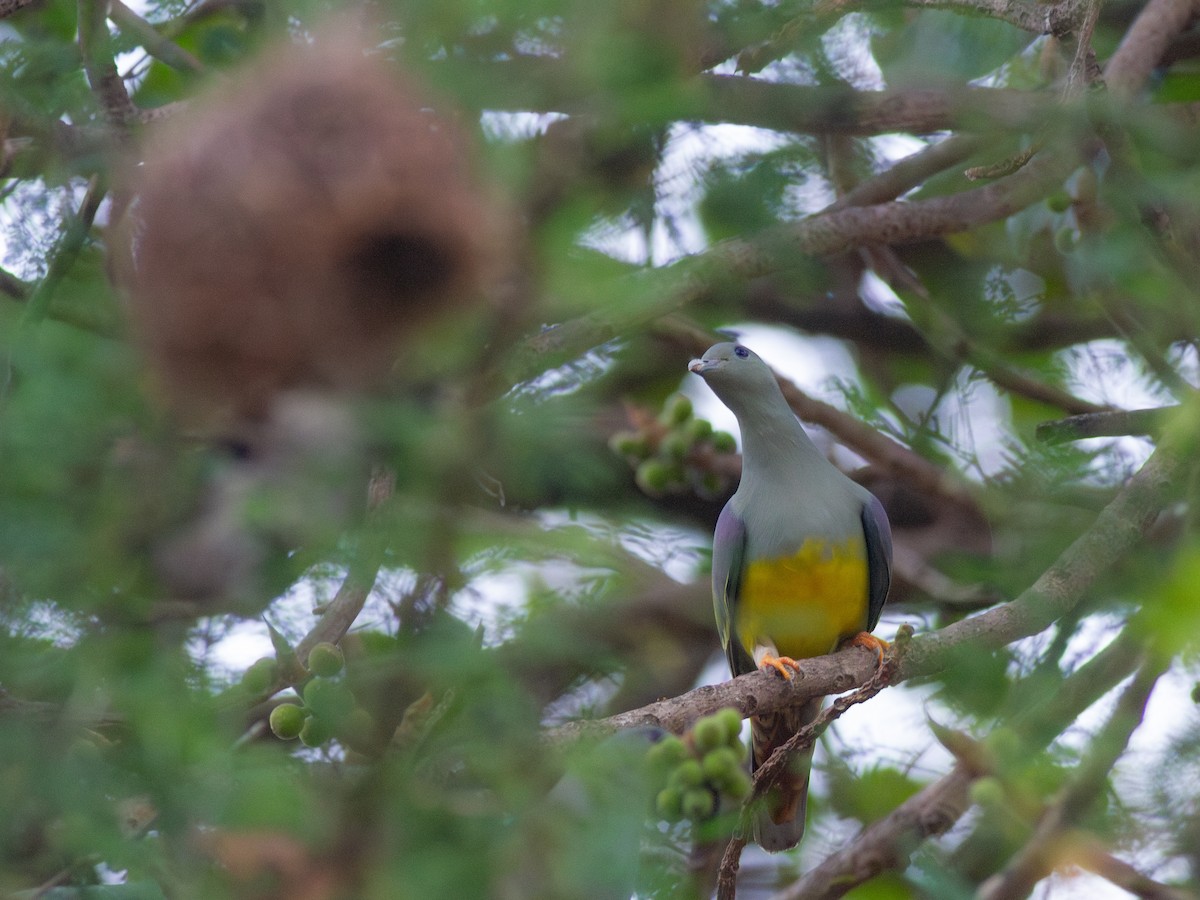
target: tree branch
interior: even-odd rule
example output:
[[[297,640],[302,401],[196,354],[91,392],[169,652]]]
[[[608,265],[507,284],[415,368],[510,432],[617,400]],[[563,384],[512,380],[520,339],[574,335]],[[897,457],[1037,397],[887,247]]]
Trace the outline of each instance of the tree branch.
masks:
[[[0,293],[20,302],[27,299],[32,290],[30,285],[5,269],[0,269]]]
[[[39,321],[48,315],[58,287],[78,258],[86,243],[100,204],[106,192],[104,183],[99,176],[93,176],[89,183],[78,212],[69,219],[49,261],[46,273],[28,295],[23,321],[28,324]]]
[[[153,25],[135,12],[120,0],[108,0],[109,4],[108,15],[119,27],[136,38],[151,56],[176,69],[201,74],[207,70],[204,64],[196,57],[173,42],[163,37]]]
[[[1075,841],[1072,855],[1079,865],[1104,878],[1118,887],[1144,900],[1197,900],[1197,894],[1153,880],[1140,872],[1128,863],[1112,855],[1096,839],[1085,839]]]
[[[718,875],[718,900],[734,900],[735,876],[740,864],[740,854],[747,841],[738,836],[749,833],[754,812],[763,798],[790,766],[794,754],[811,747],[829,725],[853,706],[871,699],[892,683],[892,678],[912,636],[912,628],[905,624],[869,681],[852,693],[839,697],[823,709],[814,720],[799,730],[773,752],[754,773],[752,792],[743,803],[737,829],[722,858]]]
[[[943,668],[956,650],[967,645],[983,649],[999,648],[1019,639],[1039,633],[1077,605],[1101,575],[1136,544],[1149,531],[1161,509],[1169,502],[1181,473],[1183,455],[1174,442],[1166,439],[1099,515],[1090,528],[1077,538],[1029,588],[1015,599],[977,616],[958,621],[932,634],[915,638],[901,665],[903,678],[928,674]]]
[[[89,85],[109,123],[117,129],[118,134],[123,134],[138,117],[137,111],[116,68],[106,22],[106,0],[78,0],[78,43]]]
[[[1049,94],[1000,88],[955,87],[861,91],[839,85],[802,85],[737,75],[703,73],[686,82],[687,89],[660,97],[656,112],[663,120],[671,119],[756,126],[785,132],[866,136],[902,131],[925,134],[959,128],[1022,130],[1040,120],[1055,101]],[[457,60],[436,64],[452,68],[456,78],[470,85],[464,94],[481,109],[586,114],[596,111],[595,97],[556,57],[527,55],[500,61]]]
[[[912,202],[896,201],[866,208],[852,207],[813,215],[793,224],[769,230],[754,241],[731,239],[712,246],[709,250],[661,268],[643,270],[609,286],[606,303],[597,298],[595,312],[546,329],[528,338],[516,351],[504,376],[498,376],[506,384],[520,383],[612,339],[686,306],[729,282],[757,278],[778,271],[796,254],[818,256],[843,252],[867,243],[902,244],[958,232],[1005,218],[1042,198],[1050,185],[1060,182],[1075,163],[1070,155],[1052,154],[1036,158],[1016,174],[991,184],[944,197]]]
[[[1095,437],[1139,435],[1153,435],[1161,433],[1173,415],[1179,411],[1179,406],[1122,411],[1103,412],[1072,416],[1059,420],[1040,423],[1035,430],[1036,439],[1049,444],[1058,444]]]
[[[1002,871],[984,883],[977,894],[978,900],[1020,900],[1028,895],[1034,886],[1054,868],[1057,862],[1057,849],[1069,830],[1089,809],[1103,790],[1113,766],[1123,753],[1133,732],[1141,723],[1149,696],[1168,663],[1166,658],[1142,666],[1121,696],[1109,720],[1093,740],[1087,754],[1077,769],[1078,773],[1055,804],[1046,811],[1030,839]]]
[[[919,8],[936,9],[990,18],[1007,23],[1034,34],[1051,34],[1062,36],[1074,30],[1081,18],[1081,9],[1086,5],[1078,0],[1063,0],[1057,3],[1031,5],[1023,0],[904,0],[904,5]]]
[[[322,642],[339,643],[346,634],[362,610],[373,587],[384,557],[383,549],[373,546],[361,551],[333,598],[316,624],[300,641],[288,660],[279,660],[284,664],[269,688],[252,698],[249,705],[257,705],[282,690],[307,678],[309,673],[304,669],[309,653],[313,647]],[[394,490],[396,477],[393,471],[381,468],[373,472],[367,490],[368,518],[390,498]]]
[[[0,0],[0,19],[6,18],[36,2],[36,0]]]
[[[1031,5],[1023,0],[905,0],[904,5],[917,8],[938,9],[995,19],[1035,34],[1049,33],[1062,35],[1072,31],[1079,16],[1079,0],[1064,0],[1060,3]],[[758,71],[793,50],[803,34],[823,32],[847,12],[894,8],[885,0],[818,0],[810,11],[784,24],[772,38],[742,51],[738,56],[738,71]]]
[[[810,900],[814,898],[837,898],[884,871],[903,868],[923,839],[945,833],[965,812],[970,804],[968,791],[972,781],[981,774],[968,764],[960,762],[946,775],[900,805],[886,817],[868,826],[850,845],[826,858],[797,882],[776,896],[773,900]],[[1080,714],[1122,680],[1136,666],[1142,650],[1141,644],[1124,634],[1065,679],[1058,692],[1029,707],[1010,723],[1030,752],[1043,748]]]
[[[984,146],[984,139],[968,134],[956,134],[902,159],[883,171],[861,182],[823,210],[827,213],[855,206],[868,206],[893,200],[922,184],[929,178],[964,161]]]
[[[1182,33],[1190,22],[1200,11],[1200,4],[1195,0],[1149,0],[1128,30],[1105,66],[1104,76],[1108,89],[1116,99],[1123,101],[1131,100],[1146,84],[1152,72],[1174,39]]]

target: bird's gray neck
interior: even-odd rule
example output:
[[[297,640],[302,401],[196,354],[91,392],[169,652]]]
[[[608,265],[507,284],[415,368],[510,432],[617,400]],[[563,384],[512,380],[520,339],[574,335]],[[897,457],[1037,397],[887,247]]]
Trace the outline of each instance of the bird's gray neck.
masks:
[[[743,483],[749,478],[757,483],[778,485],[799,477],[813,465],[822,466],[831,465],[810,439],[794,415],[780,391],[776,390],[749,397],[735,409],[741,431],[743,450]]]

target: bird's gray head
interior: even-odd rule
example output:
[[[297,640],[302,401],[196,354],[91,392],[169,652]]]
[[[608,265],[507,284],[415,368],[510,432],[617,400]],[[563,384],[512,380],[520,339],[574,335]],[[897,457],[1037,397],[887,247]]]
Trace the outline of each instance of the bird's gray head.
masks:
[[[752,396],[777,390],[775,376],[763,360],[751,350],[735,342],[721,342],[710,347],[701,358],[692,360],[688,367],[690,371],[701,376],[721,399],[728,402],[731,395]]]

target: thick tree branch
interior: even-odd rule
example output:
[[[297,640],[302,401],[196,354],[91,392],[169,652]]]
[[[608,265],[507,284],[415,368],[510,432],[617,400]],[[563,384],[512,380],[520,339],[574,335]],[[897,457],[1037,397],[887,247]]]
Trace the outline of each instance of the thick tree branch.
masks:
[[[989,88],[859,91],[844,87],[799,85],[760,80],[741,75],[702,75],[697,83],[706,99],[698,113],[700,120],[750,125],[788,132],[866,136],[901,131],[916,134],[927,134],[952,128],[995,127],[1020,129],[1029,126],[1044,113],[1050,98],[1034,93]]]
[[[923,840],[946,832],[970,806],[968,790],[973,780],[981,775],[969,763],[959,763],[947,774],[906,801],[886,817],[868,826],[849,846],[831,855],[774,900],[804,900],[836,898],[884,871],[902,869]],[[1042,748],[1092,704],[1123,679],[1136,666],[1141,654],[1141,645],[1124,634],[1065,679],[1057,693],[1029,707],[1010,724],[1030,753]]]
[[[1086,4],[1077,0],[1066,0],[1056,3],[1030,5],[1022,0],[904,0],[904,5],[920,8],[936,9],[996,19],[1035,34],[1051,34],[1062,36],[1072,31],[1079,23],[1081,11]]]
[[[921,135],[956,128],[995,128],[1017,130],[1030,127],[1044,116],[1054,101],[1050,94],[993,88],[954,88],[860,91],[844,86],[800,85],[736,75],[699,74],[686,83],[686,89],[659,97],[657,113],[661,118],[755,126],[788,132],[863,136],[904,131]],[[437,64],[454,68],[455,77],[470,84],[465,93],[477,107],[486,109],[584,114],[595,112],[595,96],[560,60],[547,56],[522,56],[499,62],[457,60]]]
[[[0,269],[0,293],[20,302],[27,299],[32,289],[29,284],[5,269]]]
[[[1064,0],[1058,3],[1032,5],[1022,0],[905,0],[904,5],[918,8],[939,9],[970,15],[993,18],[1034,34],[1050,33],[1061,36],[1072,31],[1079,17],[1080,0]],[[893,8],[886,0],[818,0],[810,11],[784,24],[773,37],[743,51],[738,56],[738,71],[755,72],[792,51],[805,34],[821,33],[849,11]]]
[[[1149,0],[1125,34],[1121,42],[1105,66],[1104,77],[1109,91],[1119,100],[1126,101],[1131,99],[1144,87],[1152,72],[1174,39],[1182,33],[1188,25],[1200,12],[1200,4],[1195,0]]]

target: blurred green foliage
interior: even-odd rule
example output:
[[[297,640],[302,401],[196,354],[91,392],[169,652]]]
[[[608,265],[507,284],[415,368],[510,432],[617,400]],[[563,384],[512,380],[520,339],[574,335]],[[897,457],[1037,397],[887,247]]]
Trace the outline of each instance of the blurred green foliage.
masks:
[[[240,496],[238,533],[254,569],[236,603],[166,594],[160,548],[206,515],[251,466],[236,450],[177,429],[140,357],[114,288],[114,224],[150,118],[117,135],[82,66],[77,13],[92,1],[48,0],[7,16],[0,48],[4,278],[0,305],[0,896],[56,898],[389,897],[602,898],[701,896],[709,884],[689,867],[690,820],[712,841],[727,837],[747,788],[734,721],[717,737],[705,719],[683,740],[638,732],[563,747],[546,738],[549,726],[678,694],[695,684],[716,648],[705,571],[711,525],[737,480],[736,443],[684,374],[717,327],[770,326],[771,361],[804,379],[801,387],[918,454],[963,489],[952,496],[911,490],[905,472],[878,465],[860,475],[887,505],[903,557],[887,618],[938,628],[1023,591],[1082,533],[1160,438],[1156,433],[1048,448],[1033,437],[1037,423],[1099,406],[1165,406],[1187,398],[1197,381],[1200,295],[1195,62],[1184,39],[1159,64],[1137,105],[1063,100],[1072,43],[980,15],[878,4],[845,15],[795,2],[445,0],[377,3],[378,52],[433,85],[474,140],[475,162],[507,215],[514,260],[492,305],[422,331],[397,363],[392,393],[354,401],[363,447],[351,464],[287,471]],[[1080,687],[1070,679],[1123,631],[1176,661],[1170,677],[1195,684],[1199,570],[1190,484],[1145,547],[1089,587],[1085,604],[1046,633],[1001,649],[966,644],[934,678],[875,698],[869,710],[919,701],[981,741],[995,764],[972,788],[977,814],[954,835],[847,895],[862,898],[970,896],[1020,849],[1089,750],[1095,722],[1023,720]],[[116,66],[135,109],[167,115],[269,45],[307,39],[348,10],[332,2],[186,4],[173,0],[140,10],[150,34],[110,21]],[[812,258],[792,229],[906,155],[967,134],[978,139],[961,158],[843,216],[857,220],[978,188],[962,172],[1002,164],[1031,144],[1072,163],[1038,201],[995,217]],[[1195,890],[1200,871],[1196,709],[1177,706],[1164,739],[1110,779],[1078,825],[1119,851],[1153,848],[1149,862]],[[924,731],[818,763],[808,846],[835,847],[853,827],[883,820],[947,768]],[[867,116],[878,89],[944,91],[948,100],[913,129],[902,102]],[[58,257],[92,176],[108,198],[75,255]],[[1129,26],[1131,5],[1104,5],[1093,43],[1103,62]],[[844,370],[807,374],[829,358],[813,334],[840,341]],[[367,508],[368,471],[393,475],[390,495]],[[319,617],[351,608],[355,592],[370,596],[339,632]],[[200,71],[164,61],[157,39],[192,54]],[[736,266],[754,252],[768,260],[746,279]],[[1109,671],[1083,709],[1120,680]],[[311,636],[337,643],[307,656]],[[236,568],[218,556],[195,565]]]

